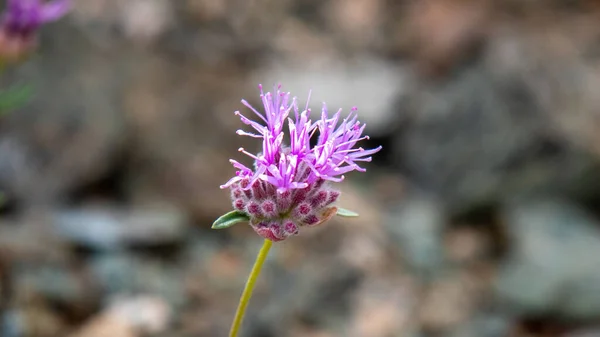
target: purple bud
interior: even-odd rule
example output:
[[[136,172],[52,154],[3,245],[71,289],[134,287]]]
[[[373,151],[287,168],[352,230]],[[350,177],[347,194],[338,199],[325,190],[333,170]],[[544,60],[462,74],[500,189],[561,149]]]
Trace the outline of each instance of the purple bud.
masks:
[[[296,190],[293,196],[293,201],[292,199],[293,204],[298,204],[306,200],[307,192],[306,190]]]
[[[312,214],[310,215],[309,215],[303,219],[303,223],[309,226],[311,226],[319,223],[320,219],[316,215]]]
[[[234,190],[233,188],[231,194],[233,199],[238,199],[242,197],[243,193],[241,189],[242,188],[235,188]]]
[[[301,203],[295,208],[294,212],[300,217],[305,216],[311,213],[313,209],[310,204],[306,203]]]
[[[257,202],[252,201],[247,205],[246,209],[246,213],[251,216],[254,217],[262,217],[262,215],[263,215],[261,211],[260,206]]]
[[[273,200],[269,199],[262,201],[261,208],[262,212],[266,218],[274,218],[277,214],[276,204]]]
[[[242,211],[242,212],[246,211],[246,203],[244,200],[240,199],[235,199],[233,203],[233,206],[235,210]]]
[[[319,208],[323,206],[328,200],[328,192],[324,190],[319,190],[310,200],[311,206],[317,208]]]
[[[288,190],[282,193],[278,194],[276,198],[277,208],[279,213],[284,213],[288,211],[291,206],[292,202],[292,192]]]
[[[258,235],[264,238],[275,242],[280,241],[285,239],[287,237],[282,232],[280,224],[276,223],[271,223],[269,224],[262,222],[257,225],[252,227]]]
[[[268,196],[275,195],[276,191],[276,187],[264,181],[261,181],[262,186],[264,191],[265,191],[266,196]]]
[[[239,185],[247,198],[250,199],[252,198],[252,190],[251,192],[248,188],[249,186],[249,181],[246,177],[245,179],[241,180],[239,184]]]
[[[252,186],[252,190],[253,198],[256,199],[262,199],[266,197],[266,192],[263,188],[262,183],[261,181],[256,181]]]
[[[283,229],[287,237],[288,236],[293,235],[297,235],[299,231],[299,229],[297,225],[294,222],[290,221],[286,221],[283,226]]]
[[[315,190],[319,189],[324,185],[325,181],[324,179],[317,179],[311,186],[313,190]]]
[[[328,192],[328,199],[325,205],[323,206],[326,206],[336,202],[339,197],[341,193],[338,191],[332,190]]]

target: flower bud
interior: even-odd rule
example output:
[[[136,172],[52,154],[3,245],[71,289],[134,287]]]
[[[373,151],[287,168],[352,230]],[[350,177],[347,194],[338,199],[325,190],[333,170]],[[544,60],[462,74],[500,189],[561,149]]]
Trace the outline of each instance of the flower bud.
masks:
[[[335,202],[336,202],[340,195],[340,193],[339,191],[331,190],[328,193],[328,199],[325,205],[326,206],[333,204]]]
[[[303,202],[294,208],[292,215],[299,218],[302,218],[310,214],[313,210],[313,208],[309,203]]]
[[[258,235],[264,238],[275,242],[284,240],[286,237],[282,232],[280,223],[272,223],[262,222],[257,225],[252,227]]]
[[[260,206],[260,208],[262,212],[266,218],[275,218],[278,212],[277,211],[276,204],[273,200],[269,199],[265,199]]]
[[[236,210],[244,212],[246,211],[246,201],[245,201],[242,199],[235,199],[233,203],[233,208]]]
[[[307,225],[310,226],[318,224],[320,220],[316,215],[312,214],[310,215],[309,215],[304,218],[303,218],[302,222]]]
[[[327,202],[329,197],[328,195],[328,191],[323,190],[319,190],[314,196],[310,198],[310,203],[312,207],[317,208],[323,207]]]
[[[292,204],[292,192],[288,190],[283,192],[284,193],[280,193],[276,199],[277,208],[280,213],[284,213],[288,210],[289,210]]]
[[[232,199],[238,199],[242,197],[243,195],[243,190],[242,192],[241,188],[233,188],[231,191],[231,195]]]
[[[247,204],[246,209],[246,213],[252,217],[261,218],[263,215],[259,203],[255,201],[251,201]]]
[[[293,222],[289,220],[288,220],[284,222],[283,226],[283,230],[286,235],[286,237],[292,235],[297,235],[299,231],[299,229],[297,225]]]

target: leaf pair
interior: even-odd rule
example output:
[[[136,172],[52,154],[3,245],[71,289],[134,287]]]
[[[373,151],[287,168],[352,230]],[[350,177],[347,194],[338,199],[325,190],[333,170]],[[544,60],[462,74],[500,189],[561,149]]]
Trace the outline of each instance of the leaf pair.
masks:
[[[250,220],[248,215],[240,211],[234,210],[223,215],[216,220],[213,224],[211,228],[214,229],[224,229],[232,226],[240,222],[246,222]],[[345,209],[337,207],[337,211],[336,215],[346,217],[356,217],[360,215],[355,212]]]

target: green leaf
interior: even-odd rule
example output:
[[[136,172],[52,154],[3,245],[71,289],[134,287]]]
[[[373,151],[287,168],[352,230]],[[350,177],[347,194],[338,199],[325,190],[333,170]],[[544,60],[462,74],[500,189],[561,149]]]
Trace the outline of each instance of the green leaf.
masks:
[[[19,86],[14,86],[3,92],[0,92],[0,113],[6,112],[10,110],[18,108],[22,106],[31,98],[33,91],[31,87],[27,85],[21,85]]]
[[[232,226],[240,222],[245,222],[250,220],[248,215],[240,211],[234,210],[223,215],[216,220],[213,224],[211,228],[214,229],[224,229]]]
[[[337,214],[335,215],[346,217],[358,217],[359,215],[358,213],[354,212],[353,211],[338,207],[337,210]]]

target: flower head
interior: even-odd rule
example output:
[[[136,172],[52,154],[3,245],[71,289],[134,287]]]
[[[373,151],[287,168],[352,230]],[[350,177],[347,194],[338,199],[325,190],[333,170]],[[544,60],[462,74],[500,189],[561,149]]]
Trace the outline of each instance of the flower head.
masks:
[[[259,235],[273,241],[279,241],[298,233],[300,227],[317,225],[327,220],[335,214],[336,208],[331,206],[338,198],[340,193],[329,186],[329,182],[338,182],[344,180],[344,174],[353,170],[366,171],[357,163],[371,161],[371,155],[381,150],[381,146],[368,150],[355,146],[361,140],[369,138],[361,135],[366,126],[358,121],[355,107],[347,117],[341,120],[341,108],[330,117],[325,103],[320,118],[313,122],[310,118],[311,111],[307,104],[303,111],[299,109],[297,99],[282,91],[280,86],[272,92],[264,93],[261,85],[259,86],[264,112],[260,112],[243,99],[243,104],[250,109],[256,118],[249,118],[236,111],[242,122],[253,128],[253,132],[238,130],[237,134],[262,139],[262,152],[253,155],[242,148],[239,150],[254,160],[254,165],[252,169],[234,160],[230,160],[237,170],[236,175],[220,188],[230,188],[234,208],[250,216],[250,224]],[[311,139],[318,134],[315,145],[311,147]],[[287,123],[287,133],[283,132]]]
[[[59,19],[67,13],[70,8],[70,0],[54,0],[50,1],[38,0],[7,0],[7,6],[0,19],[0,55],[5,59],[9,58],[14,59],[20,58],[34,48],[36,34],[38,30],[42,25]]]

